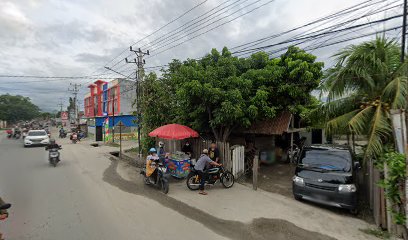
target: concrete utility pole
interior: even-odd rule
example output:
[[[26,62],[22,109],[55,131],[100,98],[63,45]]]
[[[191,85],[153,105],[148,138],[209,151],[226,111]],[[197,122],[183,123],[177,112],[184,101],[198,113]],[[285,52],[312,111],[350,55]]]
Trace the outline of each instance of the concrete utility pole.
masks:
[[[404,62],[405,52],[406,38],[406,34],[407,28],[406,30],[407,11],[407,0],[404,0],[403,17],[402,30],[402,34],[401,51],[401,62]]]
[[[73,87],[67,90],[73,93],[72,94],[74,95],[74,108],[75,122],[79,125],[78,113],[77,108],[77,97],[79,90],[79,89],[81,86],[81,84],[76,84],[76,83],[74,84],[70,83],[70,87],[71,86]]]
[[[149,55],[149,49],[145,52],[143,52],[139,47],[138,50],[133,50],[132,46],[130,46],[130,51],[135,53],[137,57],[133,60],[135,61],[129,61],[126,57],[125,59],[126,63],[132,63],[137,65],[136,72],[136,107],[137,111],[138,133],[138,138],[139,156],[140,160],[142,156],[141,143],[141,112],[141,105],[140,98],[142,93],[140,87],[143,80],[144,71],[143,67],[146,61],[142,58],[146,55]]]

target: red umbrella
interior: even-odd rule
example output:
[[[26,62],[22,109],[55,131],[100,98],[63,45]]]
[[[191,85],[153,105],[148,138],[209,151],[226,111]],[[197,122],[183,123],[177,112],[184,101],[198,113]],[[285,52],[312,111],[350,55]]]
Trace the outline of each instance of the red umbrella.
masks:
[[[169,124],[160,127],[156,129],[149,133],[150,138],[151,137],[156,137],[164,139],[172,139],[179,140],[187,138],[198,137],[199,135],[197,132],[190,128],[189,127],[178,124]]]

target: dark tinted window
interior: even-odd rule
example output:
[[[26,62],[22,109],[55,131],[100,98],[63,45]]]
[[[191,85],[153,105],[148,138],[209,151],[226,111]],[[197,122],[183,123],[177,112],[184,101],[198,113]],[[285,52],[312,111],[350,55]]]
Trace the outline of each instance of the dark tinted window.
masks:
[[[326,149],[306,149],[302,152],[301,163],[304,167],[309,167],[318,168],[331,171],[344,171],[348,172],[351,168],[351,156],[348,150]]]
[[[28,136],[44,136],[48,134],[44,131],[36,131],[34,132],[30,132],[29,131]]]

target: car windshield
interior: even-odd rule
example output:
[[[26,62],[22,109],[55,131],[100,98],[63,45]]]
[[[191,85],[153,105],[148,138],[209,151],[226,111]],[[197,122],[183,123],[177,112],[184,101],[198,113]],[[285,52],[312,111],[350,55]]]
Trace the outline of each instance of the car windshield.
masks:
[[[343,171],[348,172],[351,168],[351,156],[349,152],[345,150],[327,149],[307,149],[303,152],[301,162],[301,166],[306,168],[310,167],[311,168],[316,168],[328,171]]]
[[[29,131],[28,136],[43,136],[47,135],[45,131],[36,131],[34,132],[30,132]]]

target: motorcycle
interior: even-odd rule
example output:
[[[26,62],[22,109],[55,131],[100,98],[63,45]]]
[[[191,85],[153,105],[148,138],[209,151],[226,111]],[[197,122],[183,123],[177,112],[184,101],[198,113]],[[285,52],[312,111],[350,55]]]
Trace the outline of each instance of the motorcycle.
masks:
[[[49,163],[55,167],[56,167],[57,164],[60,160],[60,155],[59,150],[63,148],[60,147],[58,148],[54,148],[48,149],[49,153]]]
[[[60,132],[59,134],[59,138],[66,138],[67,134],[65,131],[64,132]]]
[[[9,132],[7,135],[7,139],[8,137],[10,139],[12,136],[11,132],[10,134]]]
[[[234,176],[231,172],[227,170],[222,166],[218,167],[216,167],[212,168],[207,171],[208,176],[206,181],[205,182],[205,186],[214,186],[219,180],[225,188],[231,188],[234,184],[235,181]],[[191,190],[198,190],[200,184],[201,178],[196,170],[192,167],[191,171],[188,176],[186,181],[187,187]]]
[[[14,136],[15,138],[16,139],[20,139],[21,135],[20,131],[19,133],[18,131],[17,134],[16,132]]]
[[[75,133],[71,135],[71,140],[73,144],[76,144],[78,140],[78,137],[76,133]]]
[[[67,134],[66,132],[60,132],[59,137],[60,138],[66,138]]]
[[[169,184],[168,182],[169,174],[167,174],[167,168],[161,163],[157,163],[158,161],[155,163],[158,164],[157,171],[157,177],[156,181],[150,177],[147,177],[146,174],[146,166],[141,170],[140,174],[143,175],[143,180],[146,185],[152,185],[160,189],[163,193],[167,194],[169,190]]]

